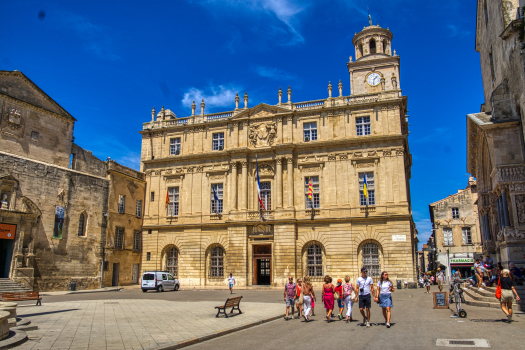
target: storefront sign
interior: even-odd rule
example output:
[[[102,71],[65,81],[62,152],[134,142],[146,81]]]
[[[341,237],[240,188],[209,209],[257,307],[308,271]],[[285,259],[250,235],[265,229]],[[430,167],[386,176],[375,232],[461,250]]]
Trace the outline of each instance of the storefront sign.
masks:
[[[6,224],[0,224],[0,239],[12,239],[14,240],[16,229],[16,225]]]
[[[406,241],[406,235],[393,235],[392,237],[392,241],[400,241],[398,242],[404,241],[402,242]]]
[[[466,264],[473,264],[474,260],[473,258],[451,258],[450,261],[451,264],[459,264],[457,263]]]

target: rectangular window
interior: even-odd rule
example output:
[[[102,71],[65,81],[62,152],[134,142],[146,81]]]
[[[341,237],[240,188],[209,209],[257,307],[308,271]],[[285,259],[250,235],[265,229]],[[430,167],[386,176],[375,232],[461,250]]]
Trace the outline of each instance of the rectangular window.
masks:
[[[155,192],[151,192],[150,195],[150,201],[153,202],[154,202],[155,198]]]
[[[370,135],[371,133],[371,128],[370,117],[357,117],[356,120],[356,132],[357,136],[361,136]]]
[[[271,210],[271,182],[261,182],[261,200],[266,210]],[[259,202],[259,210],[262,210],[262,206]]]
[[[444,245],[447,246],[452,246],[453,244],[452,228],[444,228],[443,231],[444,241]]]
[[[149,261],[151,260],[151,253],[149,252],[147,252],[146,256],[146,260]]]
[[[136,216],[138,217],[142,217],[142,200],[136,200]]]
[[[122,214],[125,212],[125,195],[119,195],[118,212]]]
[[[211,277],[223,277],[224,273],[223,256],[223,252],[222,248],[216,248],[211,251],[210,263],[211,267],[210,271]]]
[[[460,218],[459,213],[459,208],[452,208],[452,218],[454,219],[458,219]]]
[[[368,172],[364,173],[359,173],[359,181],[360,203],[361,206],[371,205],[375,205],[375,194],[374,173],[372,172]],[[368,198],[365,197],[364,184],[364,177],[366,173],[367,193]]]
[[[133,246],[133,250],[140,250],[141,248],[141,231],[134,231],[134,237]]]
[[[464,227],[463,226],[462,231],[463,244],[472,244],[471,229],[470,227]]]
[[[304,136],[304,140],[305,142],[317,140],[317,123],[315,122],[311,122],[309,123],[304,123],[303,126]]]
[[[116,228],[115,235],[115,249],[123,249],[124,247],[124,229],[122,228]]]
[[[179,213],[179,187],[170,187],[172,188],[168,188],[168,198],[169,196],[168,211],[167,216],[177,216]]]
[[[53,238],[57,238],[62,239],[63,232],[64,228],[65,208],[56,206],[55,209],[55,219],[53,233]]]
[[[220,184],[212,184],[211,197],[211,212],[216,214],[224,212],[223,211],[223,185],[222,183]],[[217,196],[218,200],[216,198]]]
[[[219,151],[224,149],[224,133],[220,132],[222,133],[214,133],[213,136],[213,149],[214,151],[218,150]]]
[[[315,210],[316,209],[320,208],[320,198],[319,183],[319,179],[318,175],[313,177],[305,177],[305,208],[308,209],[312,209],[312,206]],[[310,179],[311,180],[312,186],[312,198],[309,197],[310,188],[309,190]]]
[[[31,139],[35,141],[38,141],[39,136],[39,132],[33,131],[31,133]]]
[[[148,232],[148,234],[152,234],[152,229],[149,229]]]
[[[170,141],[170,155],[179,155],[181,151],[181,139],[180,137],[178,138],[171,138]]]

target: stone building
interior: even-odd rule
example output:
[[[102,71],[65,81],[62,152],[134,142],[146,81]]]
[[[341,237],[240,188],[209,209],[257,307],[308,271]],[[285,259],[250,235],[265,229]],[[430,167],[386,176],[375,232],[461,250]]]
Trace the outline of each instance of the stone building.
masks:
[[[525,63],[523,53],[523,10],[518,7],[525,4],[517,0],[499,1],[479,0],[477,5],[476,50],[480,53],[481,69],[485,100],[479,112],[467,115],[467,171],[477,179],[479,219],[482,237],[483,253],[490,253],[506,267],[511,260],[520,266],[524,266],[523,255],[525,251],[525,168],[524,139],[525,95]]]
[[[471,177],[466,188],[456,193],[429,205],[430,217],[433,229],[433,235],[435,239],[436,256],[435,267],[446,267],[446,276],[450,277],[450,272],[452,269],[460,271],[463,277],[470,276],[474,261],[482,252],[481,237],[478,216],[478,209],[476,203],[478,199],[476,181]]]
[[[199,115],[193,102],[192,116],[179,118],[170,110],[152,111],[151,120],[143,124],[142,137],[141,170],[145,172],[147,182],[143,237],[143,270],[166,269],[179,278],[181,285],[223,285],[228,274],[232,272],[240,285],[283,285],[289,276],[311,275],[318,284],[325,274],[342,277],[348,274],[355,279],[361,267],[366,265],[375,278],[383,270],[389,271],[390,278],[411,280],[415,277],[416,253],[415,228],[411,212],[410,195],[411,157],[408,144],[407,98],[400,93],[400,57],[391,50],[392,32],[371,24],[353,38],[357,60],[346,63],[351,83],[351,96],[343,96],[343,84],[328,85],[328,96],[321,99],[297,103],[292,103],[292,89],[279,90],[277,105],[263,103],[248,108],[248,94],[236,98],[234,110],[205,115],[205,101],[201,101]],[[368,198],[364,197],[363,186],[365,173],[368,185]],[[260,181],[260,202],[258,197],[257,169]],[[245,106],[238,106],[242,97]]]
[[[109,275],[104,270],[104,261],[125,261],[129,266],[122,270],[120,282],[131,281],[132,263],[140,263],[140,253],[132,252],[133,232],[141,228],[141,219],[130,219],[125,222],[112,213],[115,199],[120,194],[143,200],[145,183],[144,175],[113,162],[102,161],[72,142],[75,119],[33,83],[21,72],[0,71],[0,277],[13,279],[33,290],[45,291],[69,289],[71,282],[76,282],[77,289],[98,288],[112,281],[103,283],[101,275]],[[114,226],[126,227],[125,253],[115,253],[111,242]],[[134,213],[134,204],[129,203],[127,211]],[[132,256],[124,258],[122,254]]]

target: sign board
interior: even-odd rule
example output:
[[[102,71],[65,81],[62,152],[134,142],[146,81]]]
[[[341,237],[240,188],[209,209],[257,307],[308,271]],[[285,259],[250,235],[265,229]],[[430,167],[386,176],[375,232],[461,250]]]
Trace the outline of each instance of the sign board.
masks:
[[[457,263],[472,264],[474,263],[474,259],[472,258],[450,258],[450,263]]]
[[[433,292],[434,309],[448,309],[449,307],[448,301],[447,292]]]
[[[0,239],[13,239],[14,241],[16,230],[16,225],[8,224],[0,224]]]
[[[392,237],[392,241],[405,242],[406,240],[406,235],[393,235]]]

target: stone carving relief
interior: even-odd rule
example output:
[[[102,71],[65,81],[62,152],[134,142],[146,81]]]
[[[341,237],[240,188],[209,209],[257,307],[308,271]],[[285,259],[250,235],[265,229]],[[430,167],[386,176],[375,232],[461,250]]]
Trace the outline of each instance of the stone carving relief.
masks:
[[[390,149],[387,149],[383,150],[383,156],[391,156],[391,151]]]
[[[354,157],[358,158],[363,157],[363,153],[361,152],[355,152],[354,155]]]
[[[525,184],[510,184],[509,187],[510,191],[518,193],[522,193],[525,192]]]
[[[175,177],[177,178],[171,178],[166,180],[166,183],[179,183],[181,182],[181,178],[179,177]]]
[[[304,173],[308,173],[319,172],[321,171],[321,167],[305,167],[307,168],[302,168],[302,170]]]
[[[220,180],[225,178],[225,176],[223,175],[213,175],[209,176],[209,179],[212,180]]]
[[[260,165],[259,166],[259,175],[264,176],[272,176],[274,175],[274,171],[273,167],[268,164],[262,164]]]
[[[503,168],[499,168],[497,172],[497,177],[496,175],[495,179],[498,178],[499,182],[516,181],[524,181],[525,179],[525,167],[507,167]]]
[[[516,211],[518,218],[519,223],[525,223],[525,195],[518,195],[515,197],[516,207]]]
[[[364,163],[357,163],[356,166],[358,168],[369,168],[374,167],[375,164],[372,162],[368,162]]]
[[[250,126],[249,131],[249,144],[255,147],[260,146],[268,146],[272,145],[277,133],[276,124],[275,122],[268,122],[264,123],[256,124]]]
[[[23,119],[21,113],[18,109],[14,108],[10,108],[6,106],[4,109],[2,121],[1,126],[2,124],[2,131],[13,135],[18,137],[22,137],[23,127],[22,129],[23,123]]]

